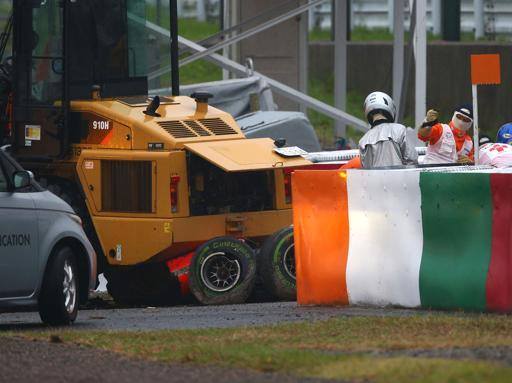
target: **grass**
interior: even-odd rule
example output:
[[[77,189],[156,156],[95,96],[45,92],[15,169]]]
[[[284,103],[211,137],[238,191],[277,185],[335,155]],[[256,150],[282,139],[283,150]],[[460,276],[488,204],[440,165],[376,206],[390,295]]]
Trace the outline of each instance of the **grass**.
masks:
[[[11,11],[11,2],[9,1],[4,0],[0,0],[0,33],[3,33],[9,16]],[[12,39],[9,39],[6,48],[3,58],[7,57],[11,55],[11,43]]]
[[[332,147],[334,143],[333,138],[335,135],[335,124],[333,119],[323,114],[313,110],[308,110],[308,117],[315,129],[320,141],[322,147],[327,148]],[[334,105],[334,79],[331,75],[326,81],[310,80],[309,85],[309,94],[314,97],[330,105]],[[364,113],[362,108],[364,100],[364,96],[357,92],[352,91],[347,93],[347,106],[346,111],[351,114],[361,119],[365,119]],[[355,143],[362,137],[363,133],[356,129],[349,126],[347,129],[347,138]]]
[[[374,41],[393,41],[394,35],[386,28],[368,28],[359,26],[353,28],[350,36],[350,40],[355,42]],[[477,40],[472,32],[461,32],[461,42],[486,41],[507,42],[511,42],[511,37],[506,35],[496,35],[494,38],[488,37],[481,38]],[[333,36],[330,30],[322,29],[317,28],[310,31],[309,37],[310,41],[332,41]],[[427,32],[427,38],[429,42],[438,41],[442,40],[441,35],[436,35],[431,32]],[[405,33],[405,41],[408,42],[410,34],[407,30]]]
[[[350,37],[350,41],[389,41],[393,40],[393,34],[389,32],[387,28],[375,28],[371,29],[362,27],[354,27],[351,32]],[[330,30],[322,29],[317,28],[310,31],[309,37],[310,41],[329,41],[333,40],[333,35]]]
[[[217,81],[222,79],[222,70],[217,66],[213,64],[203,60],[199,60],[185,66],[180,69],[180,84],[185,85],[213,81]]]
[[[501,382],[512,381],[512,368],[489,361],[458,360],[438,358],[416,358],[403,355],[379,355],[374,352],[400,351],[410,349],[431,349],[463,347],[512,346],[512,318],[506,316],[488,315],[453,316],[449,315],[428,315],[408,317],[361,317],[343,318],[326,321],[247,328],[187,330],[144,332],[96,332],[66,331],[58,334],[63,341],[115,352],[128,356],[163,362],[172,362],[198,364],[210,364],[227,367],[247,368],[260,371],[274,371],[302,376],[361,381],[396,382],[422,381],[427,382]],[[48,339],[54,333],[50,330],[42,333],[21,333],[23,337]]]
[[[0,0],[0,12],[2,15],[1,19],[2,18],[7,18],[12,7],[11,4],[11,0]]]
[[[179,26],[179,34],[188,39],[195,41],[201,40],[212,35],[220,31],[220,26],[218,23],[210,22],[200,22],[194,19],[180,19]]]
[[[511,377],[511,369],[486,362],[462,361],[452,361],[437,359],[401,357],[392,358],[352,357],[332,363],[324,367],[322,372],[314,376],[329,379],[341,378],[346,380],[363,381],[368,380],[378,382],[484,382],[507,382]]]

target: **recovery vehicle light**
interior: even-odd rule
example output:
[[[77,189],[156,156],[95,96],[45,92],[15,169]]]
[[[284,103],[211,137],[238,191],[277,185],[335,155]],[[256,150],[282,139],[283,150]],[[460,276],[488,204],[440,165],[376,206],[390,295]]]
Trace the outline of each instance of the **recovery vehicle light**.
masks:
[[[180,180],[180,176],[178,175],[173,175],[171,176],[170,187],[170,192],[171,212],[175,214],[178,210],[178,188]]]

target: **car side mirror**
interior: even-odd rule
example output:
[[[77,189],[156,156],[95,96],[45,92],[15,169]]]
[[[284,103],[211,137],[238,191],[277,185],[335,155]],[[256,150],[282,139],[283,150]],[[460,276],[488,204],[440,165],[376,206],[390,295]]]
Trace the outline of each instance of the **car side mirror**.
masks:
[[[24,188],[30,186],[33,178],[33,174],[31,172],[24,170],[20,171],[16,171],[13,175],[13,183],[15,190]]]

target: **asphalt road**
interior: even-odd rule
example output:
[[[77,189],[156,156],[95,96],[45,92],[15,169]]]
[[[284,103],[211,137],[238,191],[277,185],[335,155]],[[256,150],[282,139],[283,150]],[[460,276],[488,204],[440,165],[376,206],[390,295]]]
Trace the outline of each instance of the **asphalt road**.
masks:
[[[324,380],[299,378],[291,376],[273,373],[264,373],[242,369],[174,364],[167,364],[128,358],[112,353],[74,345],[9,338],[2,338],[0,342],[0,382],[18,383],[33,382],[44,383],[95,382],[113,382],[140,383],[144,382],[159,383],[172,383],[176,382],[199,383],[211,382],[222,383],[266,383],[329,382]]]
[[[419,310],[365,308],[351,307],[298,307],[295,302],[280,302],[278,303],[262,303],[222,306],[186,306],[149,308],[105,309],[81,310],[77,320],[71,328],[77,330],[138,330],[217,328],[262,325],[289,322],[321,320],[346,316],[400,316],[423,315],[431,312]],[[8,313],[0,314],[0,330],[36,330],[46,328],[41,324],[38,314],[34,312]]]

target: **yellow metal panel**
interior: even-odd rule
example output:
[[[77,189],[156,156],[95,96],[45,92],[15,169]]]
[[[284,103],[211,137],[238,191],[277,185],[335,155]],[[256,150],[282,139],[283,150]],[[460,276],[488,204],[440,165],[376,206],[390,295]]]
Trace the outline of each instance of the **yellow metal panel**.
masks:
[[[202,216],[182,218],[177,218],[173,220],[173,234],[175,242],[183,242],[206,241],[212,238],[225,235],[225,215],[218,215],[214,216]]]
[[[157,110],[159,117],[149,116],[143,113],[147,106],[130,106],[120,101],[104,99],[91,101],[71,101],[71,111],[100,116],[116,124],[113,129],[111,145],[107,141],[103,147],[124,148],[129,143],[132,149],[141,150],[147,150],[149,143],[162,143],[165,150],[184,148],[183,144],[189,142],[224,141],[245,138],[245,137],[235,120],[227,113],[208,105],[206,113],[196,109],[196,102],[188,96],[175,97],[173,103],[162,103]],[[197,135],[185,138],[175,138],[158,124],[162,122],[208,119],[219,118],[233,130],[235,134],[223,135],[213,135],[201,136]],[[126,140],[125,128],[131,130],[130,139]]]
[[[226,171],[234,172],[239,171],[262,170],[267,169],[291,167],[304,166],[310,165],[311,162],[301,157],[284,157],[279,155],[273,151],[274,145],[272,140],[268,138],[259,138],[257,139],[247,139],[224,142],[209,142],[191,143],[185,144],[186,148]]]
[[[117,265],[133,265],[146,261],[171,246],[173,241],[172,230],[172,220],[164,219],[129,218],[109,217],[93,217],[93,221],[97,231],[100,242],[109,263]]]
[[[270,211],[246,214],[247,220],[245,224],[246,229],[244,235],[248,237],[267,235],[269,235],[284,227],[291,225],[293,221],[291,208],[286,210]]]
[[[79,168],[77,169],[86,198],[90,202],[89,205],[92,210],[92,214],[102,211],[101,186],[101,161],[97,159],[87,157],[79,163]]]
[[[185,216],[189,214],[188,205],[188,187],[185,156],[185,152],[159,152],[112,150],[82,150],[77,166],[77,171],[91,209],[91,215],[118,217],[151,217],[156,216],[160,217]],[[113,212],[103,212],[101,206],[101,160],[153,161],[153,175],[152,179],[153,185],[153,213]],[[172,174],[180,175],[179,194],[179,208],[177,214],[171,214],[170,197],[170,178]]]
[[[275,198],[276,204],[275,204],[277,209],[290,209],[292,204],[287,204],[285,195],[284,178],[285,178],[283,170],[274,170],[275,182]]]
[[[139,160],[168,159],[172,152],[168,151],[145,151],[133,150],[129,151],[121,150],[100,149],[96,150],[83,150],[81,153],[81,157],[80,161],[82,161],[84,157],[89,157],[101,159],[116,160],[116,159],[135,160]]]
[[[113,119],[112,112],[103,111],[91,112],[87,110],[83,110],[76,108],[74,112],[80,113],[81,126],[72,126],[72,129],[76,129],[80,131],[81,135],[79,143],[75,144],[75,148],[88,148],[86,149],[99,148],[132,149],[132,130],[127,126]]]
[[[240,220],[244,228],[242,232],[238,232],[239,236],[248,237],[257,237],[269,235],[284,227],[292,224],[292,212],[290,208],[285,210],[256,212],[233,214],[226,214],[210,216],[201,216],[186,218],[178,218],[173,221],[174,239],[175,242],[186,242],[205,241],[218,236],[229,235],[233,234],[227,231],[227,221]]]

